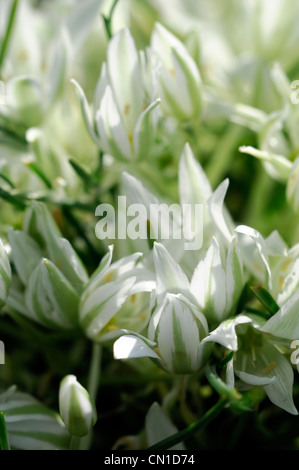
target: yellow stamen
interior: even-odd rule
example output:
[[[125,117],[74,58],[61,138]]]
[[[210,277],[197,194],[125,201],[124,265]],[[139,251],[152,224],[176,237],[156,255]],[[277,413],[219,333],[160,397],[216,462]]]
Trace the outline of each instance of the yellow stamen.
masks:
[[[108,283],[112,281],[113,277],[113,272],[109,272],[104,279],[104,283]]]
[[[119,329],[114,325],[110,325],[106,327],[108,328],[107,329],[110,331],[115,331]]]
[[[270,363],[262,372],[265,373],[271,372],[276,366],[278,364],[275,362]]]
[[[130,112],[131,106],[128,104],[126,104],[124,110],[124,115],[127,116],[128,116],[129,112]]]

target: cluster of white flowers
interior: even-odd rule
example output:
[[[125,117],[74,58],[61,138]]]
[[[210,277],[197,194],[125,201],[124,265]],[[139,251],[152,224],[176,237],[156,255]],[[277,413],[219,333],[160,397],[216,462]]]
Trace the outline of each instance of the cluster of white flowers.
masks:
[[[86,64],[76,56],[90,53],[87,39],[101,8],[107,29],[111,33],[111,19],[104,15],[107,2],[92,0],[84,2],[53,2],[57,11],[61,8],[59,25],[50,16],[45,1],[39,10],[24,0],[15,19],[16,2],[0,1],[0,77],[3,85],[0,104],[0,195],[1,199],[0,242],[0,306],[5,314],[46,330],[76,333],[86,341],[109,348],[116,360],[135,360],[149,357],[155,366],[171,376],[197,374],[207,365],[222,363],[221,382],[227,395],[255,387],[262,388],[272,403],[291,414],[297,415],[293,394],[294,377],[299,373],[299,364],[291,360],[293,340],[299,340],[299,246],[296,229],[286,244],[284,224],[262,231],[263,211],[256,220],[240,216],[241,224],[228,209],[230,187],[229,166],[235,152],[244,163],[244,153],[260,159],[259,174],[280,184],[291,219],[299,212],[299,143],[297,129],[299,113],[291,98],[291,71],[296,68],[298,6],[289,0],[269,2],[227,0],[229,13],[215,0],[210,11],[206,1],[194,7],[177,0],[143,2],[155,9],[159,21],[152,22],[147,47],[140,48],[124,18],[108,41],[98,37],[105,45],[100,70],[91,78],[81,70]],[[185,250],[184,241],[173,232],[167,240],[158,235],[144,240],[118,239],[99,242],[95,236],[95,211],[99,202],[114,204],[118,195],[128,197],[131,204],[141,204],[147,209],[156,204],[201,205],[202,225],[198,226],[191,211],[189,220],[203,244],[197,249]],[[59,395],[60,415],[70,435],[80,438],[88,434],[97,419],[93,400],[71,372],[61,382]],[[32,406],[29,398],[10,390],[0,401],[9,410],[10,398]],[[61,420],[50,416],[64,441],[67,437]],[[195,18],[200,13],[203,19],[200,34]],[[183,35],[181,16],[191,29]],[[264,197],[258,186],[263,184],[261,177],[253,191]],[[26,448],[26,442],[15,440],[17,448]],[[154,407],[148,414],[158,413],[162,421],[162,411]],[[246,28],[240,28],[240,19],[246,17]],[[10,38],[12,21],[17,33]],[[161,225],[170,223],[162,214]],[[22,27],[25,21],[28,34],[24,35]],[[201,159],[201,152],[214,157]],[[48,448],[56,445],[49,437]],[[277,29],[283,39],[278,41]],[[145,218],[144,227],[151,222]]]

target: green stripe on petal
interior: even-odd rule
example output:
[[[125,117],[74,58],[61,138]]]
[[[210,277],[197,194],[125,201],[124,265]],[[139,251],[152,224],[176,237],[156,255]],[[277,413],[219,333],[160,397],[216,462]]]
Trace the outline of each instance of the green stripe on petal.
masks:
[[[0,308],[5,304],[8,294],[10,286],[11,278],[11,270],[8,256],[6,252],[3,244],[0,238]]]
[[[59,407],[61,416],[70,434],[79,437],[87,435],[94,425],[97,419],[97,415],[94,403],[85,388],[79,383],[74,375],[67,375],[61,382],[59,392]]]
[[[29,450],[42,450],[67,449],[69,446],[69,436],[58,414],[53,411],[28,394],[16,391],[13,389],[8,393],[0,394],[0,408],[3,412],[12,449]]]

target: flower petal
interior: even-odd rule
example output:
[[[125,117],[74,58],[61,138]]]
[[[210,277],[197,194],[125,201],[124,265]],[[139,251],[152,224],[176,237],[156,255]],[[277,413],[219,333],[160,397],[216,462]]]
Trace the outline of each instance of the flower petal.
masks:
[[[152,348],[153,347],[155,343],[151,343],[148,340],[144,340],[139,337],[131,335],[124,335],[117,340],[114,344],[113,349],[114,359],[126,359],[144,357],[150,357],[156,359],[160,361],[160,357],[156,354]],[[150,343],[152,346],[151,348],[149,345]]]

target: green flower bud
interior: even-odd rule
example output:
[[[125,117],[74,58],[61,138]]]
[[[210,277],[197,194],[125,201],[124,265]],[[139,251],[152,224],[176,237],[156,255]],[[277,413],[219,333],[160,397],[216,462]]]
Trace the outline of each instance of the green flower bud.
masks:
[[[144,357],[149,357],[155,360],[158,365],[169,373],[178,374],[190,374],[199,370],[205,363],[211,353],[212,348],[210,343],[206,341],[208,333],[208,325],[204,316],[187,298],[180,294],[168,294],[165,295],[164,300],[153,313],[149,326],[147,338],[138,334],[125,334],[114,342],[114,355],[115,359],[130,359]]]
[[[45,252],[46,257],[50,259],[60,270],[67,279],[77,291],[81,292],[88,279],[87,273],[80,259],[68,240],[62,237],[62,235],[46,205],[42,203],[34,202],[27,211],[24,218],[24,231],[36,241]]]
[[[25,298],[28,314],[32,319],[46,326],[55,328],[71,329],[77,327],[79,297],[76,291],[56,266],[49,259],[42,259],[41,261],[30,277],[25,293]]]
[[[59,408],[61,417],[67,428],[70,433],[71,434],[78,437],[82,437],[88,434],[96,422],[97,418],[97,414],[94,403],[92,399],[85,388],[79,383],[74,375],[67,375],[61,382],[59,392]]]
[[[162,363],[167,371],[177,374],[186,374],[198,371],[205,362],[210,348],[205,348],[205,344],[202,341],[208,333],[208,326],[205,318],[199,310],[180,294],[167,294],[161,306],[153,314],[149,328],[149,339],[157,344],[157,348],[155,350],[162,360]]]
[[[24,232],[10,229],[8,232],[8,237],[11,248],[11,255],[14,266],[20,279],[25,286],[27,284],[31,275],[34,270],[38,265],[43,256],[42,251],[40,247],[35,240]]]

